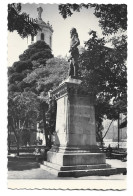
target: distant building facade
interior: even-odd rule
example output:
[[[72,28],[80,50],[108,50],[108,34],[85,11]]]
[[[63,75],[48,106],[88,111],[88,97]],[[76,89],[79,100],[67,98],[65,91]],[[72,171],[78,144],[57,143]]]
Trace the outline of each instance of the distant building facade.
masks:
[[[112,148],[114,145],[114,147],[118,145],[118,121],[113,121],[106,136],[105,135],[104,142],[105,146],[109,146],[107,145],[112,144]],[[127,136],[127,126],[120,128],[122,127],[120,125],[119,131],[119,139],[120,147],[126,148]],[[103,135],[105,134],[111,122],[111,120],[107,120],[109,119],[105,120],[104,119],[103,125],[104,129],[103,131]],[[120,124],[121,125],[121,124],[123,121],[125,117],[124,115],[120,114],[120,120],[119,118]]]
[[[29,37],[28,42],[28,44],[32,44],[40,40],[45,41],[50,47],[52,50],[52,41],[53,29],[49,22],[49,20],[47,23],[43,21],[41,15],[43,11],[42,7],[38,7],[37,10],[38,13],[37,24],[40,26],[41,30],[40,32],[39,30],[36,36],[33,36]]]

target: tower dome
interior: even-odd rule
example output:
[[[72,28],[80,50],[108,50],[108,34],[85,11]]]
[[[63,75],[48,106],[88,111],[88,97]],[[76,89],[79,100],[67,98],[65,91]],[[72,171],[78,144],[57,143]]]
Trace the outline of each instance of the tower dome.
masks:
[[[38,15],[37,13],[37,19],[36,21],[39,26],[40,26],[41,30],[39,31],[38,31],[37,35],[33,37],[32,35],[31,38],[31,44],[32,44],[40,40],[45,41],[50,47],[52,50],[52,39],[53,29],[51,24],[50,26],[49,20],[47,23],[42,20],[42,15],[43,9],[42,7],[38,7],[37,10]]]

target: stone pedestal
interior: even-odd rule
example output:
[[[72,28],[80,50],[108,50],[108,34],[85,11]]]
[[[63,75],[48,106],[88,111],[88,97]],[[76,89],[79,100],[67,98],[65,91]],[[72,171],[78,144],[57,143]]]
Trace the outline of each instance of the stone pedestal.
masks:
[[[109,175],[116,171],[115,169],[111,169],[109,165],[106,164],[105,158],[105,154],[100,152],[97,146],[96,141],[95,113],[94,104],[94,96],[90,93],[86,93],[83,88],[80,87],[81,80],[77,79],[69,78],[60,84],[57,88],[52,91],[52,95],[56,98],[57,102],[57,108],[56,127],[55,142],[53,146],[49,152],[48,150],[47,156],[47,160],[42,167],[46,166],[52,169],[49,170],[53,172],[60,176],[74,176],[95,175],[100,175],[105,174]]]

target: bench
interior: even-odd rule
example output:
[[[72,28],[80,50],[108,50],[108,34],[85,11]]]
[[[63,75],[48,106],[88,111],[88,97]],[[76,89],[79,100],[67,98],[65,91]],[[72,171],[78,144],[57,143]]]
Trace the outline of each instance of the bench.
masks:
[[[111,154],[111,158],[122,160],[126,159],[127,155],[127,153],[121,153],[117,152],[119,153],[113,152]]]

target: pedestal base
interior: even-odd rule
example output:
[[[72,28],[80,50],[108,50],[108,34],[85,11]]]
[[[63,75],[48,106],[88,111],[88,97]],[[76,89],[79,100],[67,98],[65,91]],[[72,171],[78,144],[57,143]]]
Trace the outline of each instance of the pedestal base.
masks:
[[[124,172],[119,170],[118,170],[115,168],[111,168],[110,165],[106,164],[92,165],[85,165],[69,166],[64,166],[60,167],[59,165],[48,162],[44,162],[43,166],[42,164],[41,167],[41,168],[59,177],[75,177],[92,176],[108,176],[117,174],[122,173]]]
[[[42,166],[41,164],[41,168],[46,170],[51,173],[59,177],[72,177],[91,176],[107,176],[116,174],[121,173],[123,173],[123,169],[122,171],[118,170],[115,168],[110,168],[112,167],[108,164],[106,164],[105,158],[105,154],[101,153],[66,153],[50,152],[49,150],[47,157],[47,161],[44,161]]]
[[[72,153],[71,152],[67,153],[66,152],[62,153],[49,151],[48,153],[47,151],[47,162],[48,162],[59,165],[60,167],[63,166],[69,166],[86,165],[92,165],[105,164],[105,154],[101,153],[90,153],[84,152],[86,153],[81,152],[83,153],[78,152]]]

